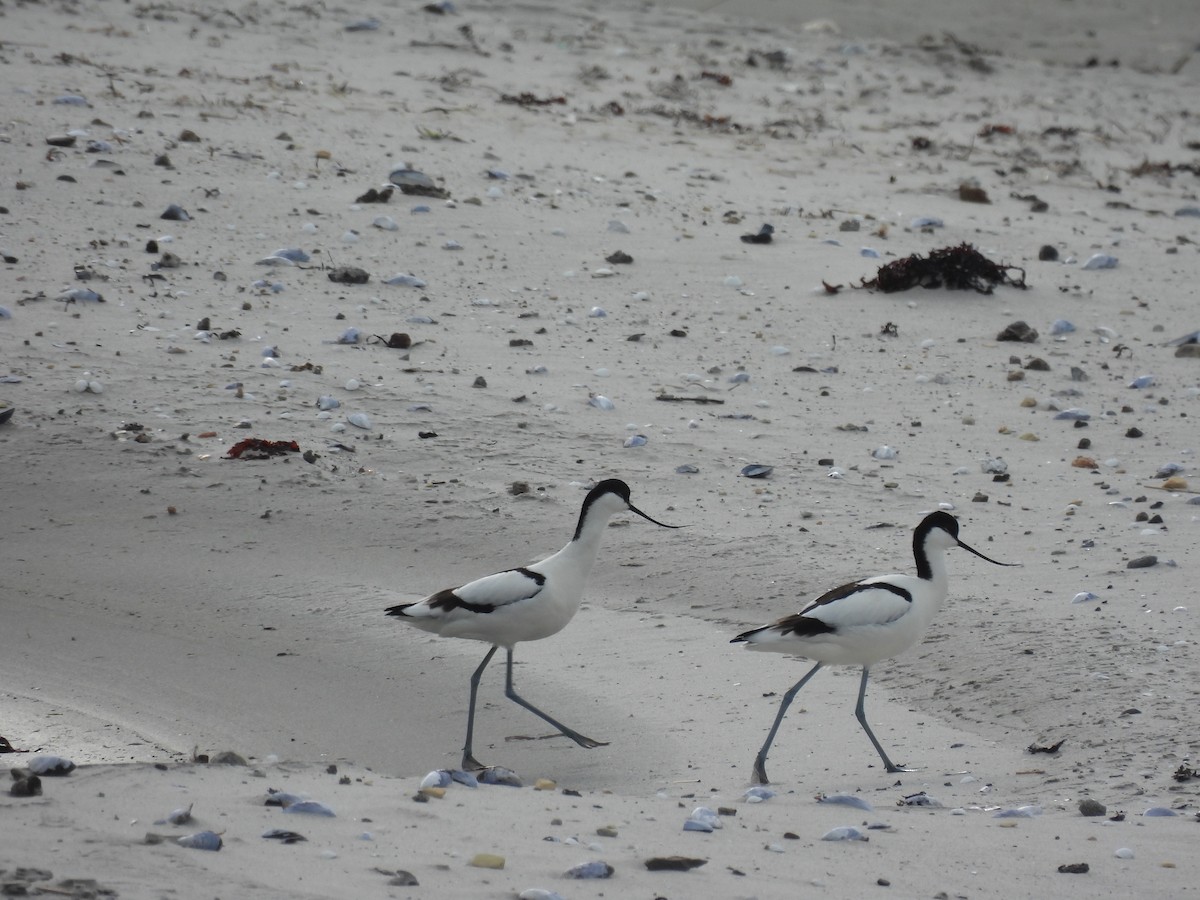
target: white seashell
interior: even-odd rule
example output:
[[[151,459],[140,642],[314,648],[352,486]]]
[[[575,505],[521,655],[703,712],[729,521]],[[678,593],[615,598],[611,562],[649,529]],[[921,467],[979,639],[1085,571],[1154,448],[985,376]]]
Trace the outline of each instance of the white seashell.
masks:
[[[615,405],[611,399],[599,394],[592,394],[588,401],[588,404],[599,409],[609,411],[615,409]]]
[[[73,390],[79,393],[86,393],[88,390],[88,379],[78,379],[73,386]]]
[[[319,397],[316,404],[319,410],[328,410],[340,407],[340,401],[336,398],[329,395],[324,395]]]
[[[360,381],[356,378],[351,378],[346,381],[344,386],[347,391],[356,391],[360,389],[361,385]]]
[[[1099,596],[1089,591],[1084,591],[1076,594],[1071,602],[1076,604],[1081,603],[1088,602],[1099,599]]]
[[[420,784],[420,788],[441,787],[448,787],[451,783],[451,778],[450,773],[446,770],[435,770],[428,773],[422,780]]]
[[[450,251],[455,251],[463,249],[462,243],[452,239],[443,242],[442,249]]]
[[[175,838],[175,843],[182,847],[212,851],[220,850],[223,842],[221,836],[211,831],[204,831]]]
[[[1117,267],[1118,263],[1118,258],[1107,254],[1098,253],[1093,255],[1083,264],[1082,269],[1086,270],[1109,269]]]
[[[740,276],[734,275],[730,275],[724,278],[723,284],[728,287],[739,289],[744,286],[744,281]]]
[[[872,455],[875,459],[884,460],[892,460],[897,458],[898,452],[893,448],[887,445],[882,445],[873,451]]]
[[[603,318],[608,316],[607,312],[601,307],[598,306],[590,308],[588,316],[592,318]]]
[[[362,412],[357,412],[347,416],[347,421],[352,425],[358,428],[366,430],[372,428],[372,424],[371,420],[367,414]]]
[[[840,826],[827,832],[822,836],[821,840],[826,841],[868,841],[869,837],[857,827],[853,826]]]
[[[1127,847],[1123,847],[1117,849],[1114,853],[1114,857],[1121,859],[1132,859],[1136,857],[1133,850]]]
[[[880,253],[873,248],[864,246],[860,250],[860,256],[868,258],[880,258]]]
[[[398,231],[399,227],[398,223],[391,216],[383,215],[375,218],[372,222],[373,226],[382,230],[389,231]]]
[[[405,286],[421,288],[426,287],[427,283],[422,279],[414,275],[406,273],[398,273],[382,281],[385,284],[395,286]]]
[[[608,232],[625,234],[630,233],[630,229],[626,224],[618,220],[610,220],[607,227]]]

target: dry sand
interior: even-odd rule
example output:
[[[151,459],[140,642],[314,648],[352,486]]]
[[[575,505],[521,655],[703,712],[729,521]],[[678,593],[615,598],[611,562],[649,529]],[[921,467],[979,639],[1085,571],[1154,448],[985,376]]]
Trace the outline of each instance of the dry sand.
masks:
[[[1195,783],[1172,777],[1195,764],[1197,513],[1194,499],[1200,362],[1165,344],[1196,329],[1197,209],[1197,16],[1192,5],[1095,6],[1095,35],[1055,42],[1086,11],[1074,4],[1002,4],[1004,27],[964,6],[913,2],[904,29],[849,6],[838,29],[805,21],[838,14],[818,7],[780,24],[766,0],[737,5],[762,20],[637,5],[472,3],[447,16],[409,6],[133,5],[109,2],[10,4],[0,10],[0,307],[0,458],[4,462],[0,613],[0,733],[25,754],[66,756],[80,766],[33,797],[0,799],[0,880],[86,895],[69,877],[127,897],[511,897],[534,887],[568,897],[858,897],[884,889],[898,897],[1182,897],[1195,892]],[[666,533],[631,515],[614,519],[579,617],[556,637],[517,648],[517,684],[528,699],[610,745],[584,752],[503,698],[499,663],[485,677],[475,741],[478,755],[556,789],[451,786],[443,799],[413,800],[424,774],[458,763],[470,676],[485,646],[435,638],[383,617],[384,607],[555,551],[569,537],[585,487],[612,475],[628,480],[639,508],[688,529]],[[910,528],[939,503],[959,515],[967,542],[1020,570],[951,555],[951,599],[918,649],[873,671],[867,711],[880,740],[915,772],[887,775],[851,714],[858,672],[823,671],[794,705],[769,760],[777,797],[748,803],[751,763],[780,697],[808,664],[730,647],[727,639],[857,575],[911,568]],[[965,241],[1027,272],[1028,290],[874,292],[850,288],[889,261]],[[433,176],[451,197],[354,202],[404,161]],[[256,462],[222,458],[243,437],[293,441],[311,454]],[[262,803],[269,787],[308,795],[333,807],[336,818],[290,816]],[[143,841],[200,829],[223,833],[219,853]],[[366,335],[411,334],[409,351],[337,341],[352,326]],[[733,811],[711,835],[681,830],[699,805]],[[647,871],[644,860],[674,854],[708,861],[689,873]],[[822,843],[830,827],[885,823],[864,842]],[[568,868],[603,859],[616,869],[610,880],[568,881]],[[255,265],[282,246],[314,255],[304,266]],[[874,812],[815,803],[818,793],[864,796]],[[995,339],[1015,319],[1039,329],[1032,345]],[[332,284],[332,265],[368,270],[367,285]],[[197,822],[174,828],[153,821],[191,802]],[[227,749],[250,765],[212,767],[191,760]],[[309,840],[284,847],[259,835],[291,827]],[[104,303],[55,299],[72,287],[99,291]],[[776,229],[769,246],[739,241],[766,222]],[[1080,816],[1086,796],[1125,819]],[[467,865],[477,852],[505,857],[501,871]],[[330,431],[354,412],[370,416],[371,428]],[[423,289],[380,283],[399,271],[424,279]],[[997,483],[980,465],[999,456],[1011,480]],[[1074,406],[1092,414],[1086,428],[1054,416]],[[775,466],[768,480],[738,476],[749,462]],[[1183,465],[1179,490],[1157,475],[1168,462]],[[201,319],[236,338],[197,340]],[[1098,252],[1120,259],[1115,269],[1082,268]],[[896,806],[925,790],[942,808]],[[1034,806],[1041,815],[998,820],[995,811]],[[161,220],[170,203],[187,209],[191,221]],[[991,202],[960,200],[966,182]],[[321,419],[318,396],[343,404]],[[401,868],[420,886],[388,884]],[[375,15],[377,30],[344,29]]]

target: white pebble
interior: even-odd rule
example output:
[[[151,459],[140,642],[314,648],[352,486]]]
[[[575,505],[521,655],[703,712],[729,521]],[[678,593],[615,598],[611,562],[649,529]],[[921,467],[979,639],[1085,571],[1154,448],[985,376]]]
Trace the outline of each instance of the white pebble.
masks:
[[[345,389],[348,391],[356,391],[360,389],[361,385],[360,381],[356,378],[349,378],[345,384]]]

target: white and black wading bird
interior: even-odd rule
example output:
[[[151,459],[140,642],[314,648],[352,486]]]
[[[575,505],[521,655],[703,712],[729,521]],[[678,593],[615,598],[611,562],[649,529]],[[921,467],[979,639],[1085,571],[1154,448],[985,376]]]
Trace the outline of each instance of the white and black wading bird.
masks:
[[[748,649],[786,653],[816,661],[815,665],[784,695],[777,714],[753,767],[756,782],[768,784],[764,762],[787,710],[800,689],[825,665],[855,665],[863,667],[855,715],[889,773],[907,771],[890,760],[866,721],[864,701],[870,666],[899,654],[917,644],[948,596],[944,551],[958,546],[995,565],[1019,565],[995,561],[959,540],[959,522],[948,513],[937,510],[924,518],[913,533],[913,546],[917,575],[893,574],[870,577],[835,588],[810,602],[798,613],[741,634],[730,642],[745,642]]]
[[[575,531],[569,543],[556,553],[537,563],[492,574],[455,588],[439,591],[418,602],[390,607],[385,612],[421,629],[442,636],[481,641],[492,645],[471,677],[467,730],[462,760],[462,769],[485,769],[473,756],[473,732],[477,692],[481,676],[499,647],[507,651],[505,696],[544,720],[583,748],[592,748],[606,744],[571,730],[518,695],[513,688],[513,650],[516,643],[547,638],[565,627],[577,611],[608,520],[616,513],[630,511],[659,526],[670,528],[682,527],[662,524],[631,504],[628,484],[618,479],[606,479],[595,486],[584,499]]]

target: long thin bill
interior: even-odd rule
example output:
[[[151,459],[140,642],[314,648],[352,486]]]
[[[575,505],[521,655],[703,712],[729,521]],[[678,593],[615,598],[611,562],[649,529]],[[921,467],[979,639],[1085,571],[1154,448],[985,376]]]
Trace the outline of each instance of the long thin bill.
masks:
[[[658,521],[645,513],[631,504],[629,506],[629,510],[634,513],[659,526],[669,528],[680,528],[685,526],[670,525]]]
[[[1020,563],[1005,563],[994,560],[971,547],[960,540],[958,542],[958,546],[991,563],[1002,566],[1020,566]]]

